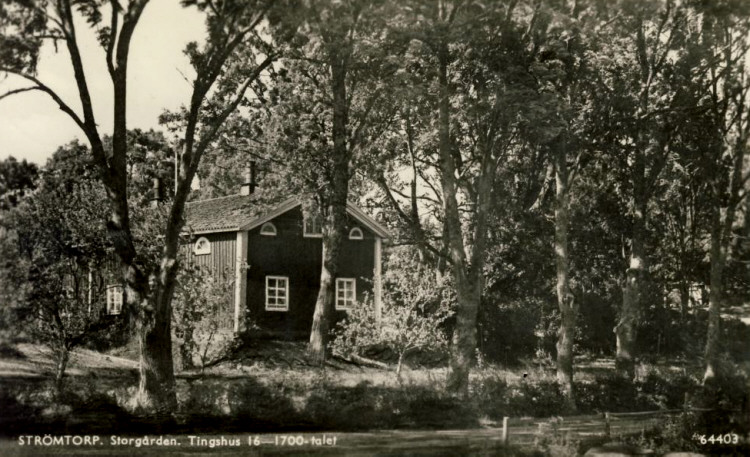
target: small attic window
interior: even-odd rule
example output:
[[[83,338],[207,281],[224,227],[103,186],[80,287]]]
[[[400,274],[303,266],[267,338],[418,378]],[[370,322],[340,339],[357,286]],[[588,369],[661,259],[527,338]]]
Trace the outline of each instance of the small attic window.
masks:
[[[260,234],[266,236],[276,236],[277,234],[277,230],[274,224],[270,222],[267,222],[262,225],[260,230]]]
[[[194,246],[193,251],[194,255],[206,255],[211,253],[211,246],[209,240],[204,237],[200,237],[196,242]]]
[[[350,230],[349,235],[349,239],[352,240],[360,240],[364,239],[362,230],[358,227],[354,227]]]
[[[306,217],[304,218],[303,231],[303,236],[309,238],[322,238],[322,218],[319,216]]]

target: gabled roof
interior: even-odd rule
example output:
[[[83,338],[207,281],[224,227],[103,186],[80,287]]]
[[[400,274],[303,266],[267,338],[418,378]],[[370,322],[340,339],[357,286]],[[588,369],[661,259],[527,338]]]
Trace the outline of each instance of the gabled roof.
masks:
[[[256,201],[253,195],[234,195],[201,201],[189,202],[186,207],[186,230],[196,234],[251,230],[301,205],[302,201],[295,197],[286,200],[269,210],[266,206]],[[361,224],[382,238],[389,238],[388,230],[352,203],[347,203],[347,213]]]
[[[185,230],[197,234],[234,231],[238,231],[241,227],[259,216],[258,209],[261,205],[254,203],[254,195],[233,195],[224,197],[186,203],[186,219]]]

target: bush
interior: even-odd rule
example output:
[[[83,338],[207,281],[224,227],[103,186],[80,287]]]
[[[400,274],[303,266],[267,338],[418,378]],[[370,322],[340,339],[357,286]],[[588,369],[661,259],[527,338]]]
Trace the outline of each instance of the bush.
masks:
[[[400,377],[402,364],[406,356],[419,351],[440,354],[446,352],[448,344],[444,329],[446,322],[451,314],[450,306],[454,300],[445,278],[440,280],[436,278],[434,270],[420,263],[414,253],[397,251],[388,258],[389,269],[384,279],[385,289],[380,320],[376,319],[373,305],[367,299],[350,310],[344,320],[338,323],[331,346],[334,352],[346,356],[353,354],[362,355],[372,348],[385,349],[395,354],[397,358],[396,374]]]
[[[638,398],[642,399],[638,402],[645,404],[650,409],[676,409],[684,406],[685,398],[685,394],[689,394],[695,390],[698,386],[698,380],[682,374],[676,375],[666,375],[650,372],[646,377],[637,382],[636,386]]]
[[[747,421],[747,414],[729,414],[717,411],[682,414],[665,418],[661,425],[641,436],[625,438],[627,442],[654,450],[657,454],[661,454],[677,450],[699,454],[705,454],[740,457],[750,455],[750,444],[742,438],[750,432]],[[734,434],[738,437],[738,444],[730,444],[708,441],[711,436],[723,435],[727,433]],[[701,435],[707,442],[701,444]]]
[[[33,426],[39,423],[39,417],[40,409],[20,401],[14,393],[4,388],[0,390],[0,435],[11,436],[31,430]]]
[[[300,422],[298,415],[290,399],[281,392],[271,387],[266,386],[253,377],[234,381],[228,381],[224,379],[203,379],[190,382],[179,398],[179,411],[183,421],[183,426],[192,431],[197,429],[207,431],[232,430],[246,430],[251,426],[253,430],[266,429],[284,429],[296,425]]]
[[[179,409],[180,414],[197,419],[204,418],[208,420],[213,420],[213,418],[229,415],[230,411],[228,403],[228,391],[229,387],[226,382],[208,379],[188,381],[188,383],[183,398],[178,397]]]
[[[400,404],[403,409],[396,409],[401,412],[400,425],[405,427],[422,428],[465,428],[477,425],[478,410],[473,404],[444,392],[427,386],[407,386],[396,391],[394,398],[397,402],[393,406],[398,408]]]
[[[230,413],[237,424],[242,425],[253,424],[254,429],[261,428],[283,429],[298,424],[300,420],[291,400],[284,393],[264,385],[255,379],[251,378],[231,386],[227,394],[227,401]]]
[[[232,302],[234,290],[233,277],[230,272],[222,272],[199,266],[188,266],[179,271],[176,284],[172,318],[175,335],[180,341],[178,348],[183,371],[194,368],[194,360],[199,359],[201,369],[213,362],[222,358],[232,349],[233,337],[228,311]]]
[[[620,376],[612,375],[599,378],[592,382],[586,383],[579,382],[574,385],[574,389],[577,406],[580,412],[616,412],[643,411],[667,409],[677,409],[683,407],[686,394],[691,395],[698,387],[698,380],[682,374],[674,375],[668,375],[652,372],[642,379],[634,381],[630,381]]]
[[[327,429],[346,430],[357,430],[387,428],[462,428],[476,425],[478,414],[471,404],[434,388],[419,386],[402,386],[398,388],[374,387],[365,381],[353,387],[325,387],[314,393],[308,398],[304,413],[315,426]]]
[[[313,424],[325,429],[348,430],[359,430],[375,428],[388,428],[393,422],[394,411],[383,410],[382,389],[373,388],[365,381],[353,387],[325,387],[314,393],[308,398],[303,412]]]
[[[748,401],[748,397],[750,394],[750,378],[745,374],[735,371],[731,371],[727,366],[721,374],[708,382],[691,397],[691,406],[702,408],[709,408],[729,411],[739,409],[747,414],[749,406]]]
[[[88,389],[80,389],[75,391],[66,391],[61,395],[60,404],[69,407],[70,411],[65,418],[65,430],[71,433],[108,433],[114,430],[124,431],[127,427],[133,417],[117,404],[116,400],[103,393]]]
[[[484,303],[480,308],[480,315],[478,319],[480,352],[489,361],[509,366],[518,363],[521,359],[533,357],[539,344],[539,338],[534,332],[541,320],[540,306],[531,306],[524,302],[514,302],[509,304],[493,303]]]
[[[499,419],[505,416],[514,417],[530,416],[535,417],[547,417],[562,414],[565,409],[565,398],[561,388],[556,380],[544,380],[533,382],[523,381],[516,385],[510,385],[505,380],[498,378],[489,378],[482,381],[478,389],[478,396],[481,400],[481,408],[483,413],[494,419]]]

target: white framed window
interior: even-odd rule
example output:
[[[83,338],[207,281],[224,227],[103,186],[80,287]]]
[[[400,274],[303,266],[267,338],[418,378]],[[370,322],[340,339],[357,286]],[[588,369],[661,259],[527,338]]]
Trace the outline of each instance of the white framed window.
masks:
[[[266,294],[265,309],[268,311],[288,311],[289,305],[289,278],[282,276],[266,276]]]
[[[349,239],[352,240],[360,240],[364,239],[362,230],[358,227],[354,227],[350,230],[349,235]]]
[[[112,315],[117,315],[121,314],[124,300],[124,289],[122,285],[109,285],[106,289],[106,296],[107,314]]]
[[[356,299],[356,280],[353,278],[336,278],[336,295],[335,310],[349,310],[354,306]]]
[[[211,253],[211,245],[208,239],[204,237],[201,237],[195,242],[193,250],[194,255],[206,255]]]
[[[260,234],[266,236],[275,236],[277,235],[277,231],[276,227],[273,223],[269,222],[267,222],[262,225],[260,230]]]
[[[310,238],[322,238],[322,218],[319,216],[304,217],[303,232],[303,236]]]

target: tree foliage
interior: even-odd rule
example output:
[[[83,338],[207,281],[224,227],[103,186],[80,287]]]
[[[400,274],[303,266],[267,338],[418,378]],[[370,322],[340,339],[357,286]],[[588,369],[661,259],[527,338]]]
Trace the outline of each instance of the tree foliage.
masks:
[[[428,266],[420,263],[414,252],[403,249],[391,253],[387,263],[387,273],[384,279],[384,287],[387,292],[384,296],[381,317],[377,317],[370,300],[357,304],[348,312],[345,320],[338,324],[332,345],[334,352],[345,355],[355,354],[362,355],[367,349],[384,348],[393,352],[397,357],[396,375],[400,380],[403,363],[406,356],[417,351],[443,352],[447,350],[446,322],[452,315],[451,307],[454,297],[446,278],[437,278]]]

